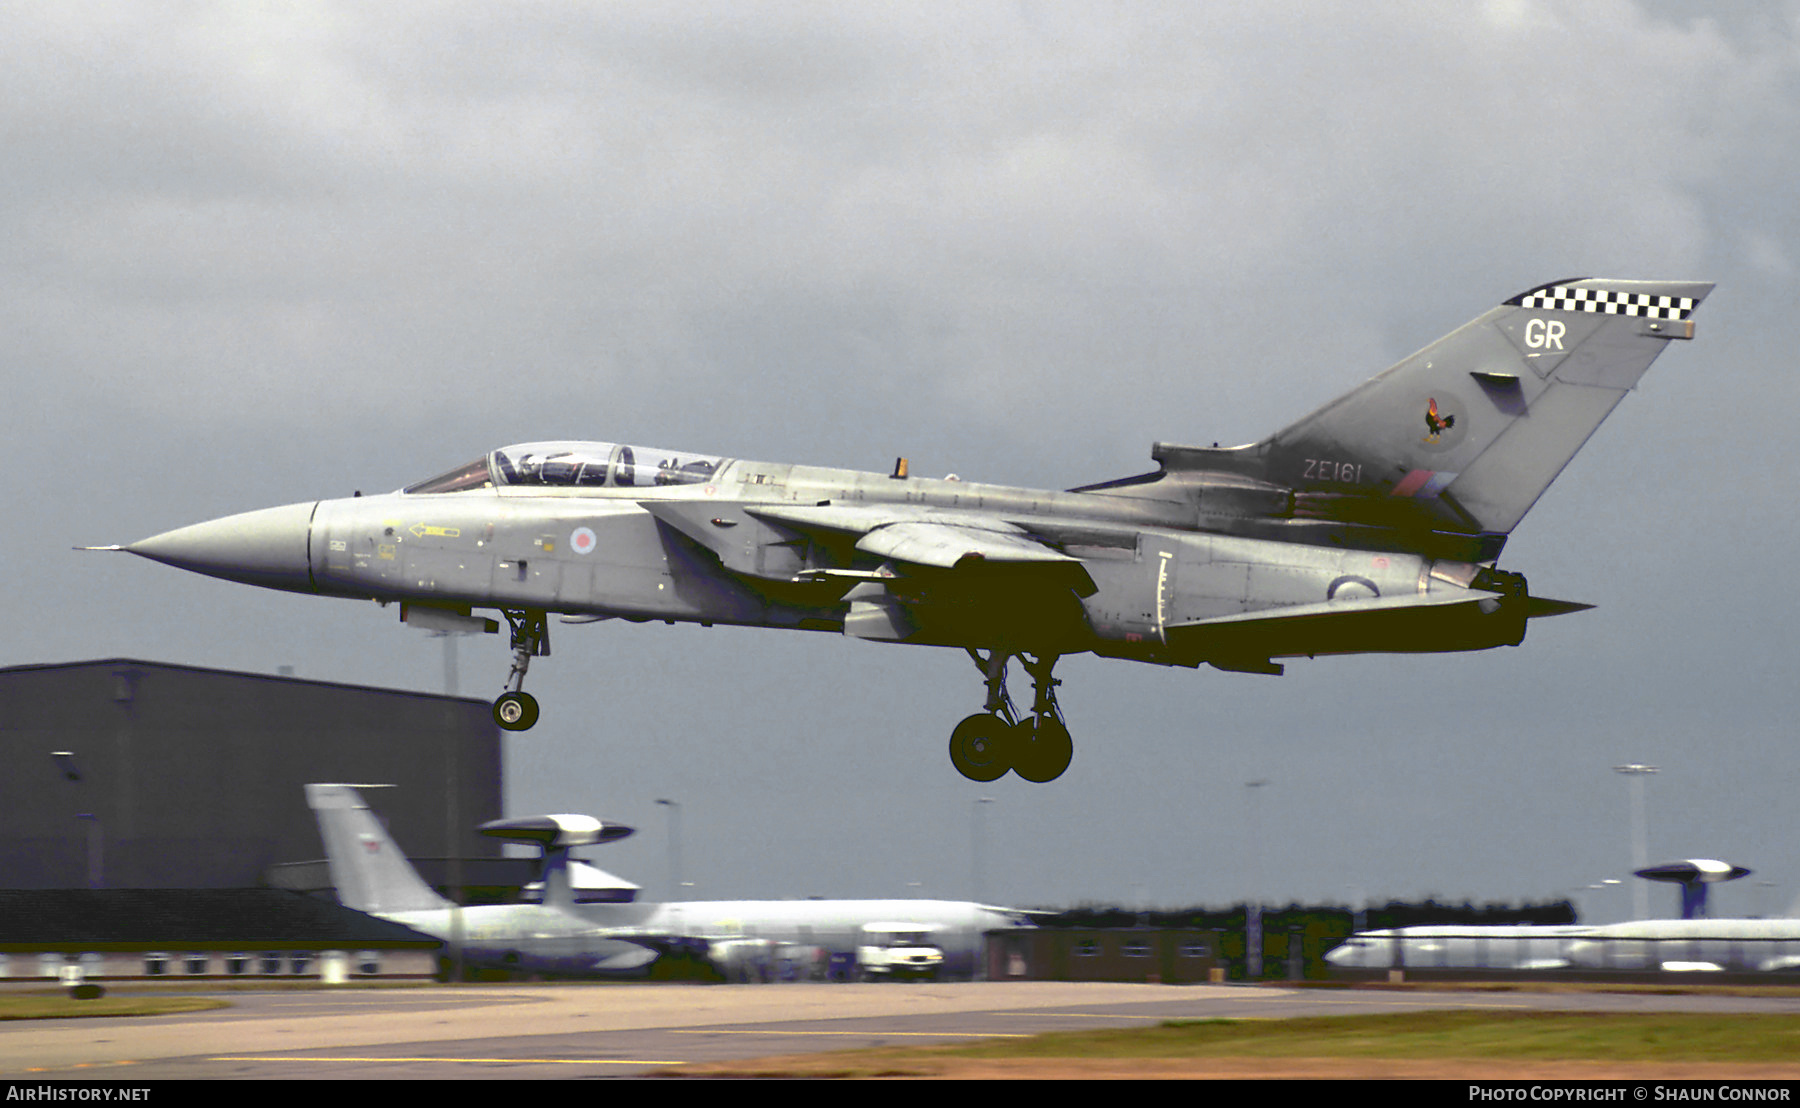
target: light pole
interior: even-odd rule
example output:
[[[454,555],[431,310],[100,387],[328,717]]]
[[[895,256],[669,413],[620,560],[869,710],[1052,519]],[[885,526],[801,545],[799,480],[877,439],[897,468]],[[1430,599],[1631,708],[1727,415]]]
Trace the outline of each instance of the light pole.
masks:
[[[1777,887],[1775,882],[1764,880],[1760,880],[1753,885],[1756,890],[1756,905],[1758,918],[1769,918],[1771,914],[1769,907],[1769,901],[1770,895],[1767,891]]]
[[[1263,967],[1263,951],[1261,885],[1260,805],[1257,798],[1270,782],[1266,779],[1255,779],[1245,783],[1250,810],[1249,817],[1251,847],[1249,854],[1252,870],[1249,899],[1246,914],[1246,977],[1251,980],[1260,980]]]
[[[78,812],[74,818],[87,823],[87,884],[89,889],[104,888],[103,824],[98,814],[91,812]],[[85,780],[76,762],[74,753],[69,751],[52,751],[51,758],[64,779],[74,784],[80,784]]]
[[[683,886],[681,879],[680,838],[680,805],[676,800],[665,798],[658,798],[655,803],[668,809],[669,815],[668,849],[669,887],[673,895],[678,897]]]
[[[99,816],[93,813],[83,812],[76,814],[75,818],[88,824],[87,878],[89,888],[96,890],[104,887],[103,866],[103,828]]]
[[[458,696],[459,676],[457,641],[459,635],[467,632],[446,631],[433,632],[434,637],[442,638],[442,648],[444,676],[444,690],[446,696]]]
[[[451,903],[450,966],[452,979],[459,980],[464,976],[463,955],[464,924],[461,902],[465,894],[461,853],[457,845],[462,834],[460,808],[460,767],[463,750],[459,742],[456,709],[446,701],[443,710],[449,747],[445,761],[445,820],[447,874],[445,889]],[[462,635],[495,631],[497,625],[492,621],[430,606],[401,605],[401,620],[442,641],[444,695],[449,698],[458,696],[457,638]]]
[[[985,829],[984,806],[996,802],[990,797],[981,797],[972,802],[971,844],[973,901],[978,904],[985,903],[983,898],[984,886],[984,835]]]
[[[1566,894],[1574,899],[1578,916],[1578,922],[1589,923],[1595,922],[1594,913],[1582,911],[1582,901],[1591,899],[1583,894],[1599,891],[1608,891],[1623,885],[1620,879],[1608,878],[1568,890]]]
[[[1647,868],[1647,836],[1645,806],[1645,777],[1659,772],[1659,767],[1636,763],[1613,766],[1614,771],[1627,776],[1631,785],[1631,825],[1633,872]],[[1639,883],[1633,886],[1633,919],[1648,918],[1648,884]]]
[[[447,723],[446,734],[450,747],[446,761],[446,837],[449,868],[447,889],[451,903],[450,955],[452,964],[452,980],[461,981],[466,975],[464,963],[465,934],[462,900],[465,893],[463,885],[462,855],[458,845],[461,833],[460,810],[461,747],[454,707],[446,702],[442,710]],[[458,696],[457,638],[469,632],[449,626],[428,629],[431,636],[442,639],[443,657],[444,694],[447,698]]]

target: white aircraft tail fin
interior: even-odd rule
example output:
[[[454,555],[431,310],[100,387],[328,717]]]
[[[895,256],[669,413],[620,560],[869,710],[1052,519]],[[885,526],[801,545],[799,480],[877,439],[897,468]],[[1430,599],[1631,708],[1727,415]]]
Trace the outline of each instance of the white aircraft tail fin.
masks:
[[[339,901],[347,907],[376,915],[447,908],[452,906],[426,884],[352,785],[339,784],[309,784],[305,786],[308,804],[315,814]]]

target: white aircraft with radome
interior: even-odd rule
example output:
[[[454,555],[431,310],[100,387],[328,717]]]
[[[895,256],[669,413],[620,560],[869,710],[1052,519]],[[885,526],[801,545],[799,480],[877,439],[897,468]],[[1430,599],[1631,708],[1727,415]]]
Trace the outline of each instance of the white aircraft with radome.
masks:
[[[1688,859],[1635,871],[1640,878],[1681,883],[1684,918],[1639,920],[1603,925],[1532,926],[1430,925],[1356,933],[1325,955],[1329,965],[1350,969],[1619,970],[1662,972],[1771,972],[1800,970],[1800,900],[1791,906],[1785,918],[1706,918],[1708,886],[1750,874],[1751,870],[1712,859]]]
[[[1744,919],[1634,920],[1591,928],[1570,942],[1566,954],[1572,966],[1587,969],[1648,970],[1670,972],[1772,972],[1800,970],[1800,918]]]
[[[779,955],[783,946],[852,954],[866,942],[869,924],[913,923],[932,935],[943,955],[942,976],[969,978],[980,973],[984,932],[1032,925],[1025,913],[966,902],[923,899],[716,901],[636,903],[634,887],[569,856],[571,848],[617,840],[632,829],[580,815],[536,816],[485,824],[483,832],[543,847],[540,902],[458,908],[428,886],[351,784],[308,784],[306,797],[316,816],[339,900],[346,906],[450,942],[458,930],[467,963],[525,974],[595,976],[644,975],[662,955],[693,956],[732,978]]]
[[[1356,933],[1325,956],[1329,965],[1349,969],[1623,970],[1673,972],[1771,972],[1800,970],[1800,918],[1645,920],[1593,926],[1421,926]]]
[[[1689,859],[1636,870],[1639,878],[1680,884],[1683,915],[1681,919],[1631,921],[1591,928],[1569,945],[1568,956],[1573,967],[1588,969],[1657,970],[1665,972],[1772,972],[1800,970],[1800,900],[1790,907],[1785,918],[1709,918],[1708,894],[1712,885],[1748,876],[1752,870],[1714,859]]]

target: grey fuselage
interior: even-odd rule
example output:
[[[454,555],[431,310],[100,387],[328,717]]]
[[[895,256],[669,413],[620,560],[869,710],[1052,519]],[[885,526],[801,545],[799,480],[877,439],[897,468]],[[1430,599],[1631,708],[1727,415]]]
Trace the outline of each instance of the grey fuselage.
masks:
[[[1530,597],[1522,577],[1494,568],[1509,533],[1668,344],[1693,337],[1692,313],[1713,287],[1708,283],[1569,279],[1517,295],[1262,441],[1241,447],[1152,446],[1160,471],[1057,491],[908,476],[903,458],[893,475],[732,459],[616,443],[546,442],[512,445],[395,494],[287,505],[181,528],[118,548],[187,569],[279,589],[424,606],[440,626],[477,608],[499,609],[513,626],[515,695],[531,655],[546,653],[545,615],[825,630],[867,640],[988,649],[989,713],[999,712],[1006,659],[1035,656],[1034,749],[1029,772],[1053,775],[1060,717],[1045,679],[1058,656],[1086,652],[1155,663],[1278,674],[1275,658],[1373,652],[1418,653],[1483,649],[1522,642],[1527,619],[1586,606]],[[986,748],[1011,742],[979,726],[957,740],[970,774],[1006,764]],[[516,700],[495,706],[503,726],[525,727],[536,710]]]
[[[650,488],[501,486],[447,492],[399,493],[289,505],[200,524],[135,544],[133,552],[214,575],[290,591],[446,607],[534,610],[570,615],[834,631],[871,640],[1021,650],[1057,655],[1084,652],[1168,664],[1233,663],[1239,652],[1214,649],[1205,634],[1170,634],[1180,625],[1268,610],[1378,596],[1436,605],[1490,595],[1469,589],[1479,565],[1400,551],[1339,546],[1343,528],[1238,511],[1247,494],[1235,485],[1212,495],[1172,476],[1113,492],[1049,491],[821,468],[726,460],[706,482]],[[1011,521],[1051,540],[1092,579],[1093,591],[1017,589],[1022,572],[1012,566],[984,580],[967,560],[952,571],[910,565],[899,575],[880,577],[886,558],[857,549],[855,534],[785,525],[752,514],[757,507],[815,508],[843,511],[867,507],[929,521]],[[1487,614],[1465,605],[1428,635],[1397,643],[1310,641],[1286,649],[1265,642],[1247,653],[1249,658],[1373,649],[1429,650],[1474,649],[1520,641],[1526,615],[1517,605]],[[879,580],[886,596],[860,602],[858,584]],[[210,565],[190,555],[197,547],[230,555]],[[235,547],[223,532],[234,527],[254,536]],[[888,596],[918,602],[895,614]]]

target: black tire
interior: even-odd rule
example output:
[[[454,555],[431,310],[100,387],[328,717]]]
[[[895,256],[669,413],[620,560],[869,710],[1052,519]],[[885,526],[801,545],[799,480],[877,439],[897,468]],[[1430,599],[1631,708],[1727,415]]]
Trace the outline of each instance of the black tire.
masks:
[[[1015,743],[1011,728],[1002,720],[992,714],[980,713],[964,718],[954,730],[949,743],[951,761],[960,774],[971,780],[985,782],[996,780],[1012,768],[1012,754]]]
[[[1026,780],[1043,784],[1056,779],[1067,769],[1072,759],[1073,748],[1070,734],[1067,728],[1060,720],[1040,715],[1030,724],[1022,725],[1020,739],[1014,753],[1014,772]]]
[[[497,725],[508,731],[522,731],[530,729],[539,719],[539,707],[534,697],[524,692],[507,692],[495,700],[493,707],[493,717]]]

